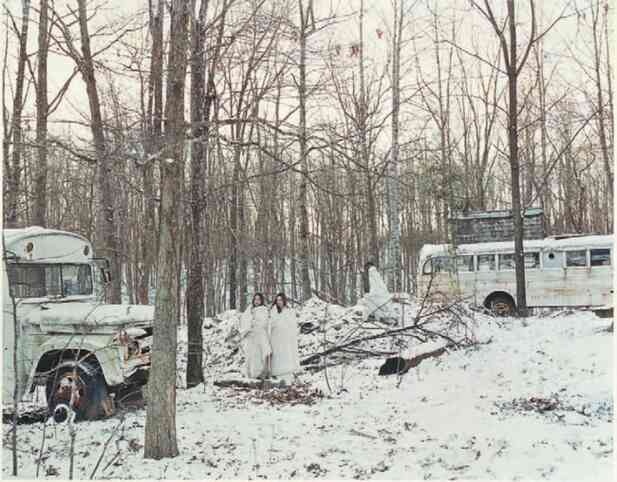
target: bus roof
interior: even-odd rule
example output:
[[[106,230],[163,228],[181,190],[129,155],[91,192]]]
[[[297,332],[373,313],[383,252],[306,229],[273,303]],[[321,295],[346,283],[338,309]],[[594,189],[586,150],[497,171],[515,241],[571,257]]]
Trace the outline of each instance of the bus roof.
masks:
[[[74,233],[34,226],[26,228],[3,230],[4,247],[8,255],[17,257],[21,260],[55,263],[81,263],[88,262],[92,259],[93,251],[91,243],[84,237]]]
[[[525,250],[540,250],[542,251],[563,249],[597,247],[611,247],[614,243],[614,236],[612,235],[595,235],[567,237],[567,238],[554,237],[532,240],[524,240],[523,245]],[[467,254],[471,254],[499,252],[512,252],[514,249],[514,241],[465,244],[458,245],[455,252],[460,255]],[[437,245],[427,244],[420,249],[420,260],[425,259],[430,256],[445,255],[449,253],[452,248],[450,244],[441,244]]]

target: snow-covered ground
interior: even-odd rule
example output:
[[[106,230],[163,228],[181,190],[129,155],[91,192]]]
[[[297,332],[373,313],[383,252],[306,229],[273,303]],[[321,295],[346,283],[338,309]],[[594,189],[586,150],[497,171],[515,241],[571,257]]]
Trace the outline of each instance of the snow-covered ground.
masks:
[[[97,478],[176,479],[338,478],[411,479],[496,479],[611,480],[613,476],[613,356],[612,334],[603,331],[612,320],[600,319],[588,312],[564,312],[522,320],[493,318],[474,313],[475,335],[482,344],[426,360],[402,377],[376,375],[384,358],[375,358],[331,368],[326,372],[302,373],[298,396],[273,389],[267,391],[215,387],[212,380],[237,379],[242,353],[232,355],[234,311],[206,321],[207,383],[193,389],[178,389],[177,427],[180,455],[174,459],[143,461],[145,410],[129,413],[117,434],[113,436],[97,473]],[[75,479],[89,478],[105,443],[118,423],[118,418],[77,424]],[[47,426],[40,477],[68,479],[70,441],[66,425],[56,426]],[[42,434],[42,423],[19,426],[19,472],[21,478],[34,478]],[[328,336],[345,333],[357,317],[355,310],[312,302],[300,312],[303,323],[328,315]],[[323,335],[315,332],[299,337],[303,357],[318,350]],[[3,477],[10,477],[12,455],[7,445],[9,426],[4,424]],[[186,357],[184,343],[178,357],[182,366]],[[417,345],[406,354],[427,350]],[[179,339],[186,340],[186,331],[181,331]],[[276,401],[286,396],[292,400],[285,402]]]

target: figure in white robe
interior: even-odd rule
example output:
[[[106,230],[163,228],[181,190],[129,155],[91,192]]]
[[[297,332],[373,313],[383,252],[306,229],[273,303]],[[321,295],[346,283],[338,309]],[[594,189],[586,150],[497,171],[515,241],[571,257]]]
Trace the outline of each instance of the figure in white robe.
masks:
[[[239,329],[241,342],[245,357],[245,375],[250,378],[268,378],[270,375],[270,362],[272,351],[269,338],[270,330],[270,325],[269,310],[263,303],[263,295],[257,293],[253,299],[253,305],[246,310],[241,316]]]
[[[364,305],[366,309],[365,318],[372,315],[377,319],[391,318],[394,316],[392,308],[392,295],[388,290],[380,274],[375,266],[370,265],[368,270],[369,286],[369,291],[362,299]]]
[[[299,369],[298,336],[298,328],[295,311],[287,306],[287,299],[283,293],[279,293],[275,298],[275,302],[271,309],[270,320],[271,318],[271,335],[270,339],[272,348],[272,375],[288,383],[292,382],[295,374]]]

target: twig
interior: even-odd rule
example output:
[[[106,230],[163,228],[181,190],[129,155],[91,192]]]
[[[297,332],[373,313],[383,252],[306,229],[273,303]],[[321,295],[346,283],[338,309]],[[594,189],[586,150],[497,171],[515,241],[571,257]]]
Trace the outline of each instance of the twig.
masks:
[[[325,348],[327,342],[326,337],[326,324],[328,316],[328,304],[325,304],[325,317],[323,321],[323,342],[322,347]],[[323,361],[324,373],[326,384],[331,394],[332,390],[329,380],[328,376],[327,363],[327,359],[325,354],[323,357]]]
[[[40,477],[39,476],[39,472],[42,461],[42,456],[45,444],[45,439],[47,423],[47,419],[46,419],[43,424],[42,437],[41,444],[37,461],[36,474],[36,478]]]
[[[105,472],[110,465],[119,457],[120,453],[119,449],[106,465],[103,469],[103,472]]]
[[[124,422],[124,413],[122,415],[119,422],[109,436],[104,445],[100,455],[94,468],[90,476],[90,479],[94,479],[94,477],[106,452],[109,445],[113,437],[117,432],[120,427]]]
[[[352,428],[350,431],[351,434],[361,436],[367,438],[373,439],[374,440],[378,439],[378,437],[362,432]]]
[[[424,328],[417,322],[413,325],[392,330],[389,330],[379,334],[362,337],[334,347],[325,350],[319,353],[314,354],[306,358],[300,362],[300,365],[307,365],[312,361],[319,357],[325,356],[351,346],[367,341],[385,338],[393,336],[411,331],[418,330],[425,334],[429,334],[443,338],[449,342],[454,346],[458,346],[461,342],[457,342],[448,336],[442,333],[432,331]],[[446,311],[448,307],[434,311],[432,314]]]
[[[74,447],[76,435],[76,431],[74,427],[74,415],[72,412],[69,416],[69,431],[70,439],[69,462],[69,480],[73,480],[74,470]]]

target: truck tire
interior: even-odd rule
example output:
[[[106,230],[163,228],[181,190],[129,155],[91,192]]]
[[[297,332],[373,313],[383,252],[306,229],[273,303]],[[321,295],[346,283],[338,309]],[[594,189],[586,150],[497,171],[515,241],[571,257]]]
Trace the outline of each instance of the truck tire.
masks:
[[[60,366],[49,376],[46,386],[46,396],[49,412],[57,422],[63,422],[68,414],[61,410],[55,411],[60,404],[71,407],[75,414],[75,421],[100,419],[113,414],[112,404],[105,381],[99,370],[91,365],[83,362],[76,367],[69,365]]]
[[[514,302],[511,297],[505,294],[497,294],[490,296],[486,303],[487,307],[494,316],[514,316],[515,312],[515,306]]]

